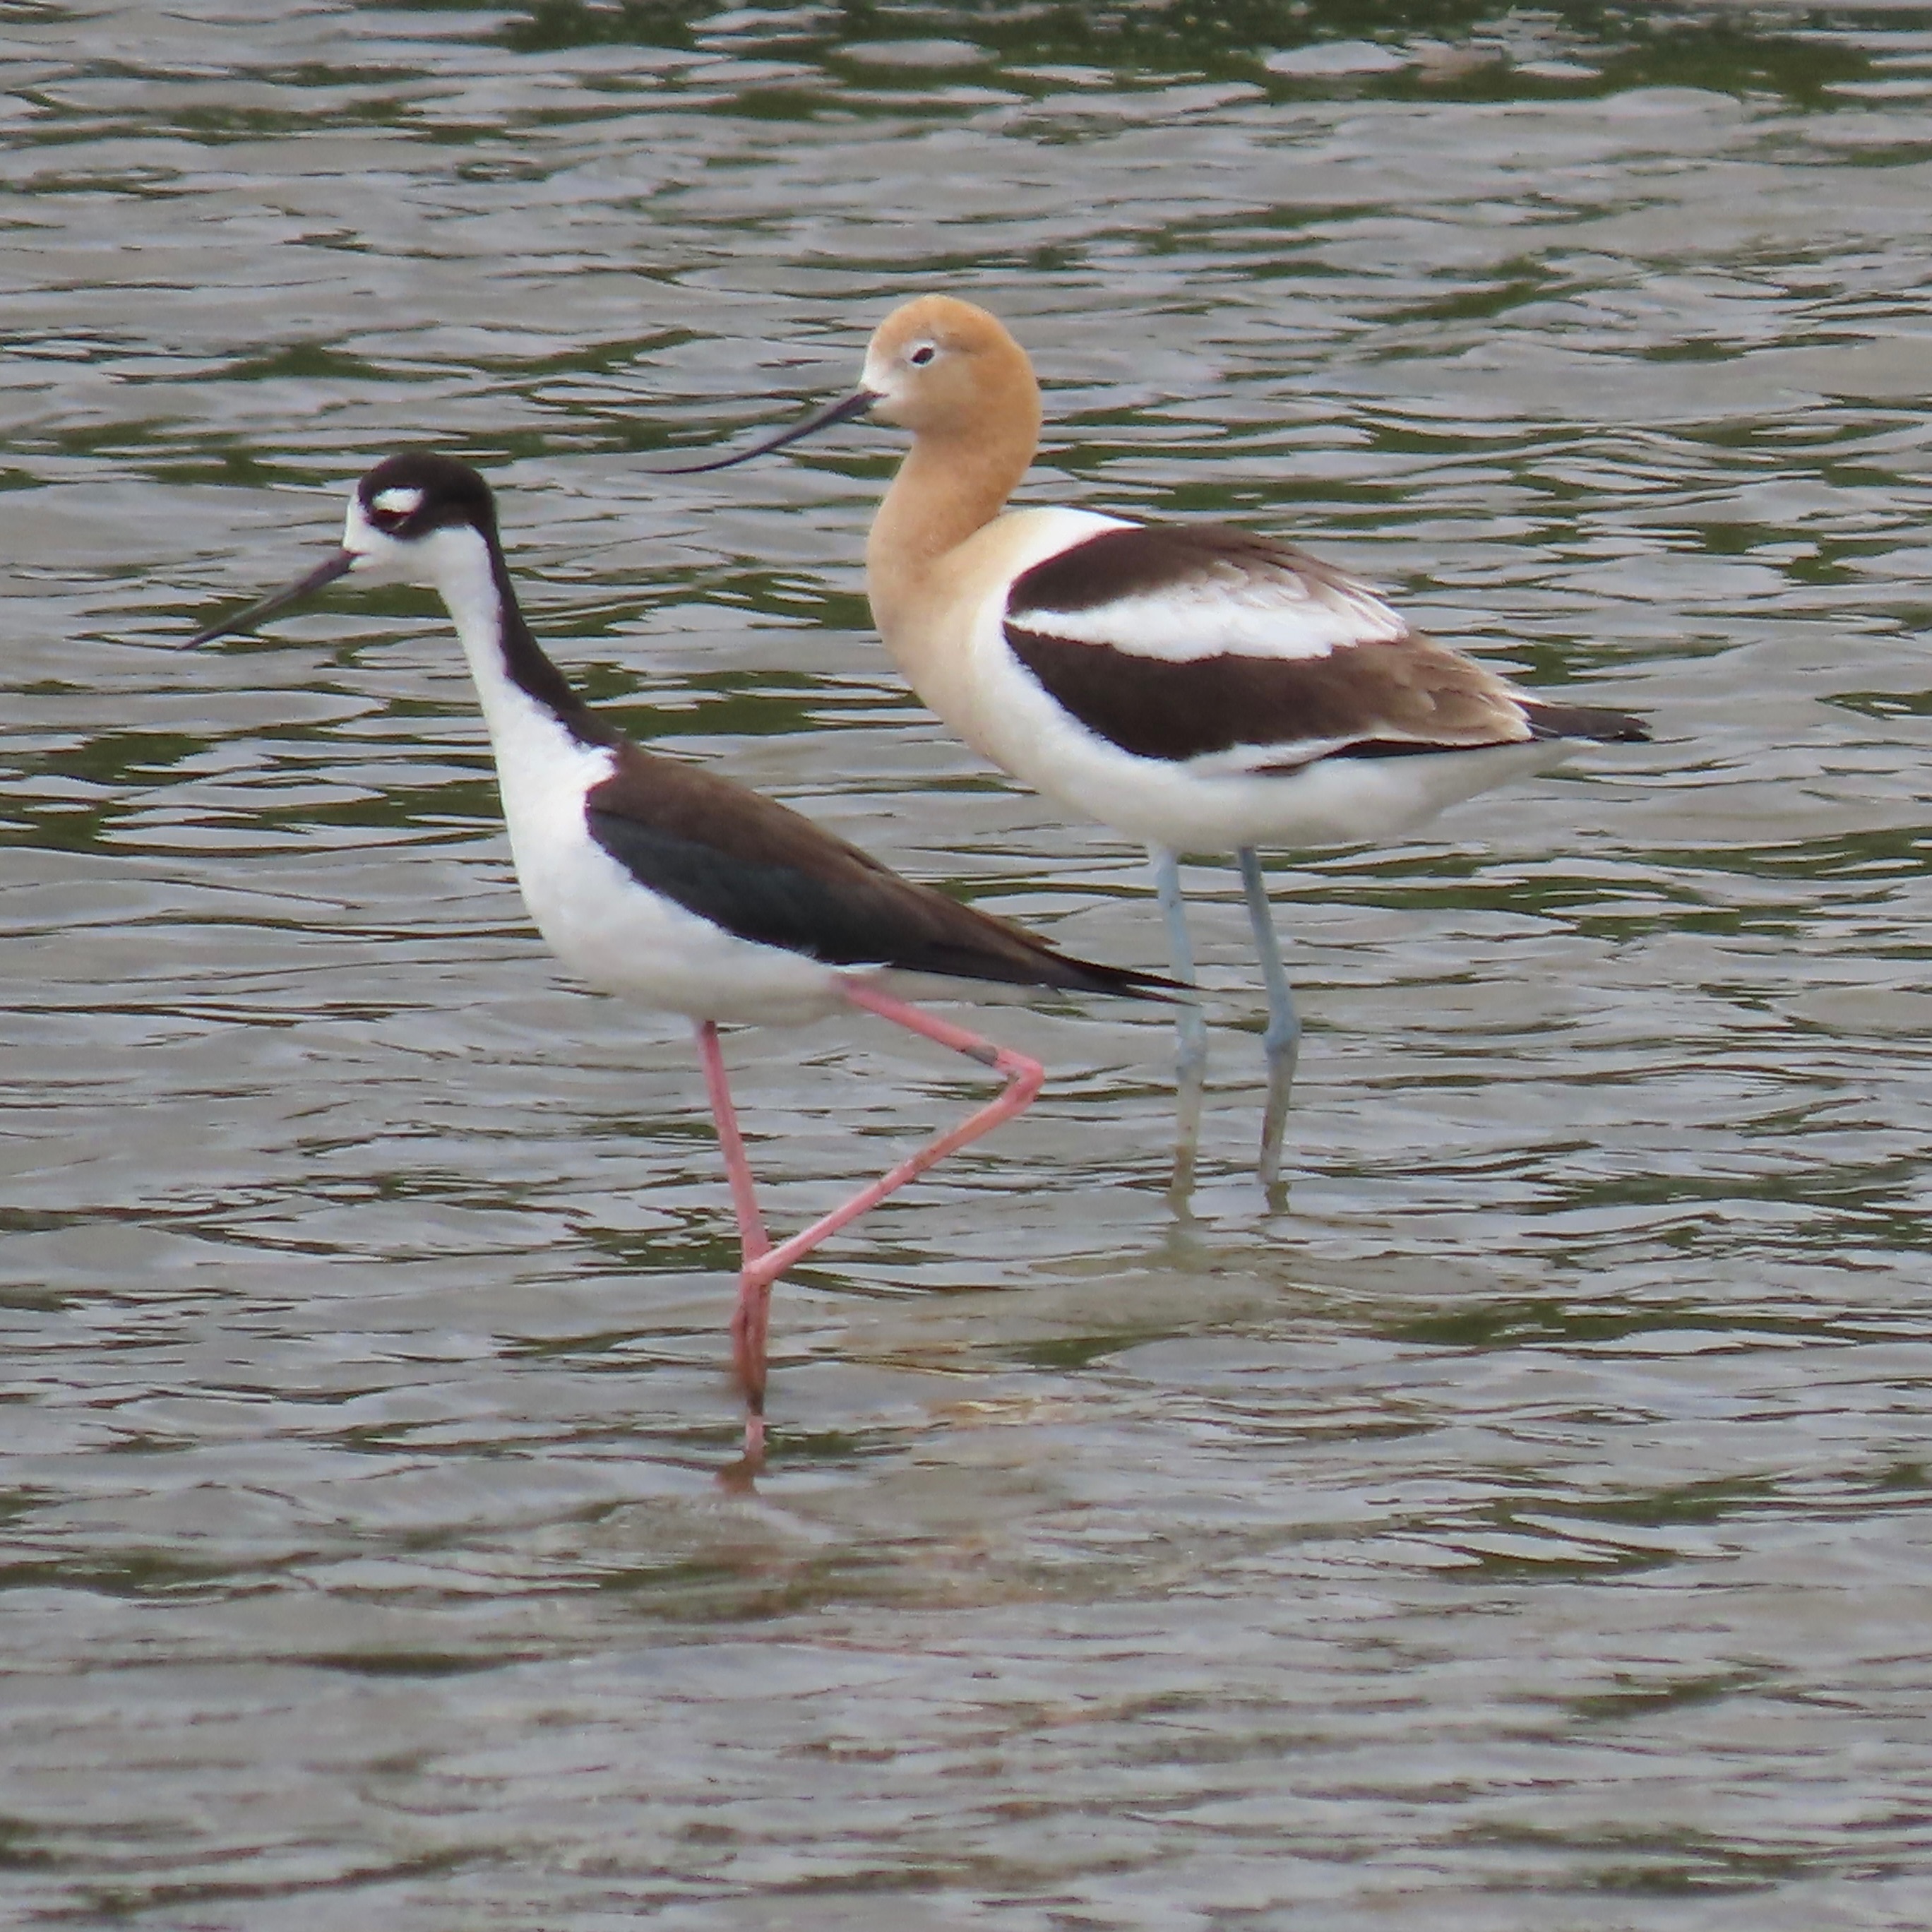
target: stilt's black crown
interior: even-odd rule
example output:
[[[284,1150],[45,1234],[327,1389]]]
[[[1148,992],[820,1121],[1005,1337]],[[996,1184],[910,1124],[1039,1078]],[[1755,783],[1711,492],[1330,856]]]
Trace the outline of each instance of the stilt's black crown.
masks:
[[[490,488],[476,469],[458,459],[427,451],[406,452],[387,458],[364,475],[356,488],[362,512],[374,528],[400,541],[418,540],[442,528],[466,524],[493,540],[496,531],[496,510]]]

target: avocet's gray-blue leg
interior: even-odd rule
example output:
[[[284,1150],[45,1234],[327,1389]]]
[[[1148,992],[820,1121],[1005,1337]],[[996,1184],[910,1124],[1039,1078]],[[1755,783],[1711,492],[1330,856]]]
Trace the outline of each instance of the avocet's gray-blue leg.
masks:
[[[1204,1097],[1207,1048],[1206,1021],[1198,1001],[1179,1004],[1175,1009],[1178,1036],[1175,1154],[1169,1196],[1177,1203],[1184,1202],[1193,1189]],[[1176,855],[1161,848],[1148,848],[1159,902],[1167,932],[1174,978],[1191,985],[1195,982],[1195,967]]]
[[[1262,1039],[1269,1069],[1258,1173],[1271,1204],[1280,1205],[1281,1152],[1297,1062],[1301,1028],[1289,982],[1283,965],[1261,863],[1256,850],[1245,848],[1237,854],[1268,1003],[1269,1019]]]

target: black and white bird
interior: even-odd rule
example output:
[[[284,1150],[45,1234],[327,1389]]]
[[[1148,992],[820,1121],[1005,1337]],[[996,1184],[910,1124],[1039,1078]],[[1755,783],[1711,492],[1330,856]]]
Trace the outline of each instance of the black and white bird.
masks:
[[[926,704],[979,753],[1047,796],[1148,845],[1178,979],[1194,974],[1177,862],[1180,854],[1236,853],[1270,1004],[1264,1042],[1270,1067],[1260,1169],[1271,1197],[1278,1196],[1280,1150],[1300,1030],[1269,908],[1258,847],[1348,844],[1385,838],[1492,786],[1552,766],[1586,743],[1644,741],[1644,722],[1622,712],[1542,700],[1420,632],[1364,583],[1266,536],[1215,524],[1148,524],[1070,508],[1004,508],[1036,452],[1042,410],[1028,357],[998,320],[971,303],[933,294],[898,307],[872,335],[857,392],[739,454],[676,468],[683,475],[727,467],[865,413],[912,432],[913,443],[872,524],[867,552],[869,599],[885,646]],[[1202,1015],[1192,1005],[1180,1008],[1181,1101],[1174,1187],[1184,1196],[1191,1182],[1206,1043]]]
[[[911,882],[790,809],[699,766],[641,748],[592,712],[541,649],[520,610],[502,548],[492,492],[474,468],[438,454],[402,453],[377,464],[356,485],[339,550],[298,581],[202,632],[196,645],[253,626],[342,576],[413,582],[439,591],[460,637],[488,729],[516,872],[531,917],[566,968],[590,986],[693,1020],[740,1224],[742,1267],[732,1326],[734,1366],[746,1399],[746,1466],[761,1462],[771,1285],[806,1252],[936,1162],[1022,1110],[1042,1084],[1040,1064],[906,1004],[909,992],[958,998],[992,986],[1156,998],[1182,990],[1154,976],[1085,962],[1058,952],[1030,933]],[[717,1032],[724,1023],[802,1023],[854,1007],[878,1016],[995,1069],[1007,1083],[999,1096],[802,1232],[774,1246],[764,1226],[730,1100]]]

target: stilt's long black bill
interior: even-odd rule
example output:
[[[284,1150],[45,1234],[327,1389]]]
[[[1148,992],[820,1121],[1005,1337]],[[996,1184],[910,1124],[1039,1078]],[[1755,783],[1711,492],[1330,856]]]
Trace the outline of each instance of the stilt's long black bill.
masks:
[[[344,549],[301,579],[208,628],[188,641],[190,648],[251,627],[350,571],[359,560],[357,553]]]
[[[778,449],[823,429],[864,414],[880,398],[874,392],[862,390],[823,409],[801,422],[738,454],[693,464],[673,466],[654,470],[656,474],[697,474],[727,469]]]

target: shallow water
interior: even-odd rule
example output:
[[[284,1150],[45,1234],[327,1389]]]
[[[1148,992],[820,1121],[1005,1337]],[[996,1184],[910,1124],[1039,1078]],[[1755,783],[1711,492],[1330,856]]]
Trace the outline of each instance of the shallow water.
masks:
[[[1072,14],[17,6],[4,22],[4,1386],[0,1916],[154,1928],[1922,1928],[1931,1915],[1927,994],[1932,12],[1910,8],[1639,17],[1154,8],[1082,30]],[[719,1484],[736,1432],[722,1370],[730,1208],[685,1028],[562,983],[526,929],[460,662],[439,616],[411,591],[346,591],[255,643],[172,653],[196,627],[322,554],[346,484],[399,441],[435,442],[489,469],[528,601],[557,654],[640,733],[795,803],[1058,942],[1120,963],[1159,965],[1140,857],[1102,830],[1063,823],[947,740],[870,638],[858,559],[897,446],[862,428],[713,478],[655,477],[657,454],[771,424],[850,386],[867,331],[914,290],[946,286],[999,309],[1036,351],[1050,417],[1030,500],[1213,515],[1292,532],[1390,588],[1418,619],[1540,683],[1650,714],[1658,740],[1489,796],[1390,849],[1270,860],[1307,1022],[1288,1213],[1265,1213],[1252,1178],[1260,1013],[1232,871],[1191,866],[1214,1084],[1192,1215],[1166,1200],[1172,1042],[1159,1016],[1075,1003],[988,1015],[1052,1071],[1024,1120],[869,1217],[780,1290],[775,1330],[774,1468],[754,1496]],[[796,1225],[976,1091],[946,1056],[871,1026],[734,1036],[729,1052],[776,1222]]]

